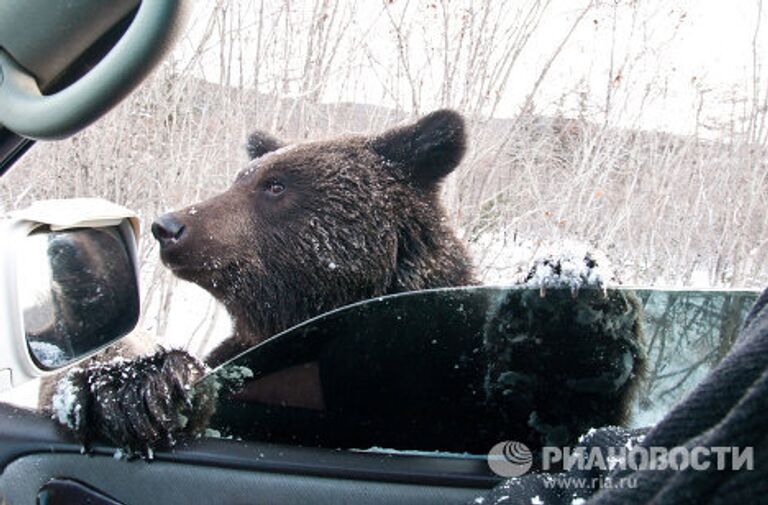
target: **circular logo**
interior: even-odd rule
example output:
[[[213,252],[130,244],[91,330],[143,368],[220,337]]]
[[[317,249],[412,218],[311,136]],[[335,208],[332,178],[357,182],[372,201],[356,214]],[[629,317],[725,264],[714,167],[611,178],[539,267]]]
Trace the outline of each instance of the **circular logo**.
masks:
[[[503,441],[492,447],[488,455],[488,464],[491,470],[498,475],[506,478],[522,476],[529,471],[532,466],[533,460],[532,453],[526,445],[520,442],[514,441]]]

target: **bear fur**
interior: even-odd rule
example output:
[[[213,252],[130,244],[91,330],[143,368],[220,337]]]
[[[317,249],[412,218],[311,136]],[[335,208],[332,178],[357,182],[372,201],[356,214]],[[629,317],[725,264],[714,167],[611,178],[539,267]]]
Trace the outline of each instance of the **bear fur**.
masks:
[[[441,180],[457,166],[466,148],[463,118],[451,111],[438,111],[407,127],[394,129],[374,138],[358,136],[287,146],[260,131],[250,135],[247,150],[252,159],[229,190],[211,199],[167,216],[185,229],[180,239],[163,243],[160,254],[164,263],[180,278],[197,283],[222,302],[234,320],[234,335],[208,356],[207,363],[214,366],[274,334],[324,312],[357,301],[391,293],[474,283],[469,259],[464,247],[447,224],[447,216],[438,199]]]
[[[176,276],[202,286],[226,307],[233,320],[233,334],[205,358],[208,366],[215,367],[269,337],[321,313],[357,301],[399,292],[476,284],[467,251],[447,223],[447,216],[439,201],[441,182],[460,162],[465,151],[465,126],[459,113],[441,109],[413,123],[372,136],[350,136],[329,140],[287,145],[263,132],[256,132],[248,138],[247,151],[251,159],[227,191],[208,200],[157,219],[152,230],[161,245],[161,260]],[[146,358],[93,365],[71,371],[60,383],[53,400],[57,417],[86,441],[95,437],[105,437],[121,447],[136,450],[172,443],[176,434],[200,431],[212,406],[189,394],[190,384],[205,373],[205,365],[182,351],[160,352]],[[618,397],[622,413],[630,398]]]

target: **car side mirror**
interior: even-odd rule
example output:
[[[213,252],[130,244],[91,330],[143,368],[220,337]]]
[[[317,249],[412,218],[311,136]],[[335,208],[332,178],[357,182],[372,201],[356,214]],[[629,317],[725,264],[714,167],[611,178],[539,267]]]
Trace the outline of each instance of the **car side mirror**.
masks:
[[[100,199],[75,199],[38,202],[28,209],[14,213],[7,219],[0,221],[0,390],[18,385],[32,378],[47,375],[87,357],[129,333],[137,324],[140,312],[137,255],[138,220],[135,214],[124,208]]]

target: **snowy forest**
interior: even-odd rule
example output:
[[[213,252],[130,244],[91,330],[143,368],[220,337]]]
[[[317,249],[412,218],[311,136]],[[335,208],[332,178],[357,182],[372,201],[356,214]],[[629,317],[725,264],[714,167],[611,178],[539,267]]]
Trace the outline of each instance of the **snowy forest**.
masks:
[[[481,282],[508,285],[522,274],[532,256],[554,244],[575,240],[606,252],[624,286],[758,289],[768,285],[768,24],[761,0],[724,6],[715,2],[522,0],[510,2],[463,0],[356,2],[349,0],[199,0],[177,48],[139,90],[94,126],[67,140],[38,144],[0,183],[0,211],[18,209],[38,199],[99,196],[137,210],[144,222],[140,253],[143,303],[140,331],[168,344],[202,354],[229,331],[226,313],[201,289],[182,283],[161,265],[148,225],[157,214],[201,200],[226,188],[246,161],[244,146],[247,133],[257,127],[288,140],[316,139],[339,134],[377,131],[441,107],[455,108],[466,117],[470,130],[468,156],[443,187],[442,198],[453,225],[469,246]],[[748,302],[738,297],[719,305],[682,293],[650,313],[678,329],[648,334],[654,364],[642,401],[675,398],[728,350]],[[727,41],[711,36],[713,25],[737,35]]]

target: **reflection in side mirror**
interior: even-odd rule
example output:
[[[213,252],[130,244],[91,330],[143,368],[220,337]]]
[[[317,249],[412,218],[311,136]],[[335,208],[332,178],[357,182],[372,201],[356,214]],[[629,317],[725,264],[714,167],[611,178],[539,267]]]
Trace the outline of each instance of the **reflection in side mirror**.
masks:
[[[60,368],[126,335],[137,324],[139,313],[139,290],[129,247],[119,225],[100,228],[80,228],[58,231],[42,228],[25,237],[19,247],[17,275],[25,338],[29,352],[38,367],[47,370]]]

